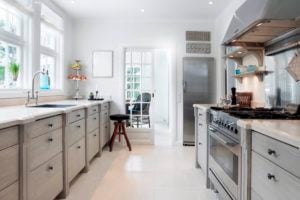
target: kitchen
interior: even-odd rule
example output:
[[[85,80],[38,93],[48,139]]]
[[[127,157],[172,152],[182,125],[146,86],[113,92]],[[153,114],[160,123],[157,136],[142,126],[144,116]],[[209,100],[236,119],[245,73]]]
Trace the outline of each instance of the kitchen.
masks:
[[[105,199],[156,199],[199,199],[203,200],[228,199],[241,200],[298,199],[300,178],[299,160],[300,114],[298,58],[300,4],[295,0],[212,0],[119,1],[39,0],[0,0],[0,200]]]

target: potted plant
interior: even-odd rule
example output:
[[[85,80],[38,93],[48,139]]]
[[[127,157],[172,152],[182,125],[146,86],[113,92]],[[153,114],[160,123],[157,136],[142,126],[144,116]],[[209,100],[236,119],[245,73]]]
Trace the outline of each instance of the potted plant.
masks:
[[[13,81],[17,81],[20,69],[20,65],[14,62],[12,62],[11,64],[10,62],[9,69],[9,70],[13,77]]]

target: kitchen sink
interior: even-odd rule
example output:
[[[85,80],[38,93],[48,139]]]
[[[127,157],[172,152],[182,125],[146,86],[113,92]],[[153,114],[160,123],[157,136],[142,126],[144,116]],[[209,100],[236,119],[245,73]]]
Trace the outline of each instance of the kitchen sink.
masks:
[[[40,105],[31,106],[29,107],[36,108],[65,108],[69,107],[76,106],[76,105],[59,104],[44,104]]]

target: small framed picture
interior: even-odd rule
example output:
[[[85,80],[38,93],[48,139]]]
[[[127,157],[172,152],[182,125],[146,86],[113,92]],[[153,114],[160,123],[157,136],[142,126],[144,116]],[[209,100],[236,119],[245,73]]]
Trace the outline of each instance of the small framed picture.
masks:
[[[93,77],[98,78],[108,78],[113,77],[113,51],[109,50],[100,50],[98,51],[94,51],[93,54]]]

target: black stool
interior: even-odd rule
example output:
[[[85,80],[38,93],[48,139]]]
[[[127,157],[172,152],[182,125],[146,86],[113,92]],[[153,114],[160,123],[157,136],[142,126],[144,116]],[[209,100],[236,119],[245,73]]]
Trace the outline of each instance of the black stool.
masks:
[[[113,121],[115,121],[114,124],[114,131],[110,141],[110,152],[111,152],[113,148],[114,142],[116,136],[119,135],[119,141],[121,141],[121,135],[124,135],[127,145],[129,149],[130,152],[132,150],[131,145],[128,138],[124,124],[123,120],[128,120],[131,118],[127,115],[117,114],[115,115],[110,115],[110,119]]]

